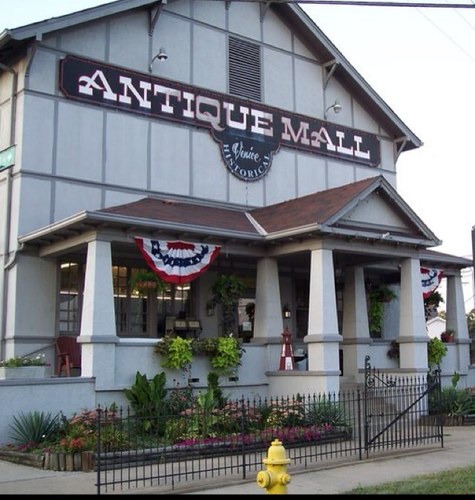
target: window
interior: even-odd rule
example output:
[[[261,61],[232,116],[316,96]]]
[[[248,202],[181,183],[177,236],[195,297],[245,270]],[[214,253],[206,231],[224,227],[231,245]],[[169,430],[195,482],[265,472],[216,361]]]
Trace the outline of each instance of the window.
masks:
[[[296,313],[296,339],[303,339],[308,333],[309,298],[309,289],[310,283],[308,279],[295,279]]]
[[[59,335],[72,334],[79,335],[80,331],[80,314],[82,306],[83,267],[82,265],[76,262],[62,262],[60,265],[60,283],[59,306]]]
[[[143,269],[135,267],[113,265],[112,272],[117,335],[121,337],[162,337],[165,333],[165,318],[169,316],[179,316],[188,317],[193,316],[191,308],[191,284],[177,285],[167,284],[164,291],[151,290],[146,293],[139,293],[130,289],[130,279],[133,274]],[[60,285],[58,305],[58,325],[59,335],[68,334],[80,335],[80,327],[85,269],[84,263],[65,261],[60,264]]]
[[[229,37],[228,55],[229,63],[229,90],[230,94],[245,98],[261,101],[261,57],[260,46],[234,37]]]
[[[191,315],[191,288],[190,284],[179,285],[167,284],[164,290],[150,289],[140,292],[130,288],[130,278],[136,273],[148,269],[132,267],[113,266],[114,297],[117,329],[119,337],[161,337],[165,334],[166,324],[166,318],[172,316],[180,316],[187,317]]]

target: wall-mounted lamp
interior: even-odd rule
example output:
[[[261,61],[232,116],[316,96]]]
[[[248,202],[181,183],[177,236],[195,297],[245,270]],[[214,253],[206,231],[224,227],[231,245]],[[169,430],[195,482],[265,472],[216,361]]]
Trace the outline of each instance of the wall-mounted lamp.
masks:
[[[324,113],[324,119],[327,119],[328,113],[332,108],[334,112],[336,114],[339,114],[342,109],[342,107],[338,100],[334,100],[336,101],[326,109]]]
[[[168,55],[166,53],[164,48],[162,46],[159,50],[159,52],[154,56],[150,62],[149,69],[150,72],[152,72],[152,66],[155,59],[157,59],[161,62],[163,62],[168,59]]]
[[[291,313],[290,309],[287,304],[285,304],[282,311],[283,317],[283,318],[288,319],[292,318],[291,317]]]

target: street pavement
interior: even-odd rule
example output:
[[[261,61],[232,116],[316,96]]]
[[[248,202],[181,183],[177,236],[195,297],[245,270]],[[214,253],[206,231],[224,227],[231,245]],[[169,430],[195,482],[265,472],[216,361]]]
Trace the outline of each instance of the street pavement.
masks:
[[[436,446],[387,454],[361,461],[341,461],[330,464],[321,464],[311,470],[294,470],[289,466],[291,481],[287,488],[287,494],[343,494],[359,486],[366,486],[401,480],[417,475],[443,471],[475,464],[475,426],[444,427],[444,447]],[[0,461],[0,495],[25,494],[62,494],[91,495],[97,494],[97,474],[93,472],[64,472],[44,470],[33,467],[15,464],[5,461]],[[126,486],[99,492],[103,494],[205,494],[232,495],[267,494],[266,490],[258,486],[255,475],[247,480],[233,480],[223,475],[212,479],[178,483],[173,487],[139,487],[130,489]]]

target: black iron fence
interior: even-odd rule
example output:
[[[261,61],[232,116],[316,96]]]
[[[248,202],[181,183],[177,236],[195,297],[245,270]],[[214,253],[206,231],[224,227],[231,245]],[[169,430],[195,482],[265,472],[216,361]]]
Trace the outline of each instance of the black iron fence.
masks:
[[[336,394],[316,395],[296,395],[292,397],[228,400],[210,389],[193,396],[189,393],[172,392],[160,403],[133,409],[107,410],[98,412],[96,467],[98,493],[127,489],[152,487],[174,489],[177,483],[209,479],[225,475],[231,478],[250,478],[263,468],[263,460],[272,441],[278,438],[283,444],[290,462],[288,470],[302,469],[340,459],[362,460],[376,453],[427,445],[443,445],[441,420],[429,416],[429,398],[440,392],[440,376],[435,375],[396,379],[382,376],[370,367],[367,361],[364,387]]]

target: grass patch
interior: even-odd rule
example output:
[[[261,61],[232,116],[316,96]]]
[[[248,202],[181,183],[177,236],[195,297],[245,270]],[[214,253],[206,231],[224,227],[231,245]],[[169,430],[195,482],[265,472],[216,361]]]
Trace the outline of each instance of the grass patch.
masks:
[[[364,487],[357,487],[345,493],[347,494],[447,494],[451,495],[456,494],[472,494],[475,490],[475,465],[463,468],[458,468],[436,473],[415,476],[406,480],[385,483],[380,485]]]

